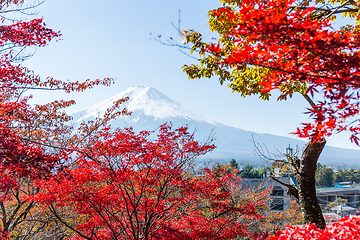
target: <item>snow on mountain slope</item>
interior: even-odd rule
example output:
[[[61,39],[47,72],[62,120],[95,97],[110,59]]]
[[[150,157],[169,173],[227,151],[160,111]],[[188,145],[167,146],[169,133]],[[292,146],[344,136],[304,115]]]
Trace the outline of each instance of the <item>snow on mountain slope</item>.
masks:
[[[269,152],[284,152],[289,145],[294,148],[298,147],[300,150],[305,145],[304,141],[268,134],[263,134],[247,131],[241,129],[228,126],[203,118],[187,110],[171,99],[155,89],[156,88],[149,87],[132,87],[104,101],[83,110],[72,115],[75,122],[87,121],[103,114],[107,108],[111,107],[114,101],[128,96],[130,100],[122,105],[132,112],[131,116],[121,117],[111,122],[112,127],[128,127],[132,126],[136,131],[147,130],[156,130],[163,123],[170,122],[176,127],[187,125],[190,131],[194,131],[196,139],[201,142],[205,142],[210,136],[215,138],[215,144],[217,148],[212,152],[202,158],[217,162],[229,162],[233,157],[242,164],[246,163],[261,164],[265,164],[254,153],[254,145],[252,139],[266,147]],[[326,146],[320,157],[320,163],[335,166],[342,164],[345,166],[360,166],[360,151],[330,147]]]
[[[103,115],[106,110],[107,109],[112,106],[113,102],[120,99],[128,96],[131,99],[122,106],[126,107],[129,110],[133,112],[133,115],[130,117],[133,122],[137,122],[139,120],[140,114],[147,117],[152,117],[156,121],[169,118],[175,118],[177,117],[185,119],[190,119],[198,121],[207,122],[211,124],[215,124],[215,122],[202,118],[196,115],[185,109],[171,99],[166,96],[154,88],[148,86],[146,87],[132,87],[100,103],[83,110],[77,114],[81,116],[77,121],[78,122],[87,119],[92,118]]]

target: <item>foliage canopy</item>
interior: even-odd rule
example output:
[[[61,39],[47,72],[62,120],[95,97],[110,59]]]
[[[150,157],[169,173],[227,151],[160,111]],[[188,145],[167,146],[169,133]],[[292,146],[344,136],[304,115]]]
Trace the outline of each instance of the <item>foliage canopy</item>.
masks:
[[[190,78],[196,78],[218,76],[221,84],[228,82],[228,86],[235,92],[245,96],[257,94],[261,99],[268,100],[274,88],[280,92],[278,100],[284,100],[296,93],[302,94],[311,105],[308,112],[313,122],[305,123],[294,132],[298,136],[320,141],[324,137],[346,130],[351,132],[351,140],[359,144],[357,134],[360,134],[359,120],[354,118],[359,112],[360,83],[359,72],[359,37],[357,25],[344,27],[340,30],[333,30],[332,25],[337,8],[329,13],[325,7],[308,7],[311,1],[304,1],[298,4],[293,0],[280,0],[262,1],[248,0],[244,1],[236,0],[222,0],[223,6],[209,12],[209,28],[220,35],[216,43],[207,43],[202,40],[202,35],[195,31],[183,31],[187,41],[193,43],[192,51],[199,51],[199,65],[185,65],[184,70]],[[344,14],[357,19],[357,12],[349,10]],[[322,100],[315,102],[307,95],[319,95]],[[349,8],[357,10],[357,5],[353,3]],[[350,2],[346,1],[344,6]]]

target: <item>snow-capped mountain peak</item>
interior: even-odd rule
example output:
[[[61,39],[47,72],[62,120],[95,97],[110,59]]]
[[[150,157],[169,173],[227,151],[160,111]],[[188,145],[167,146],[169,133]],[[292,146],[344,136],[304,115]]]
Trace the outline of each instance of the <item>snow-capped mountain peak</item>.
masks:
[[[77,119],[77,122],[102,115],[108,108],[112,106],[113,102],[125,97],[129,97],[129,100],[123,106],[134,113],[129,118],[135,123],[139,118],[139,114],[154,118],[154,120],[165,120],[169,118],[181,118],[207,122],[215,125],[215,122],[203,118],[187,110],[171,99],[152,87],[148,86],[144,87],[140,86],[138,87],[131,87],[100,103],[92,106],[76,114],[81,117]]]

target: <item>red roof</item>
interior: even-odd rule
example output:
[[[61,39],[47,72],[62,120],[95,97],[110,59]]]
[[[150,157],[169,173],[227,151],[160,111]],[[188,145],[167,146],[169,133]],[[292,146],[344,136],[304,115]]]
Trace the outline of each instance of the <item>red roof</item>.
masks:
[[[326,223],[327,222],[336,222],[342,218],[337,214],[335,213],[323,213],[323,215]]]

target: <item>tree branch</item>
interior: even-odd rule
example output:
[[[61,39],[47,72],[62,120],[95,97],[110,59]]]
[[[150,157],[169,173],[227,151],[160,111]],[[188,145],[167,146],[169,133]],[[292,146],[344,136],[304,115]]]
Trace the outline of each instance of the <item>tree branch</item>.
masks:
[[[308,95],[306,94],[301,93],[302,95],[311,106],[313,109],[316,105]]]
[[[288,195],[294,196],[297,200],[299,200],[298,189],[297,189],[293,186],[282,182],[275,178],[276,177],[270,176],[270,178],[271,178],[275,181],[284,186],[288,188],[287,196]]]

